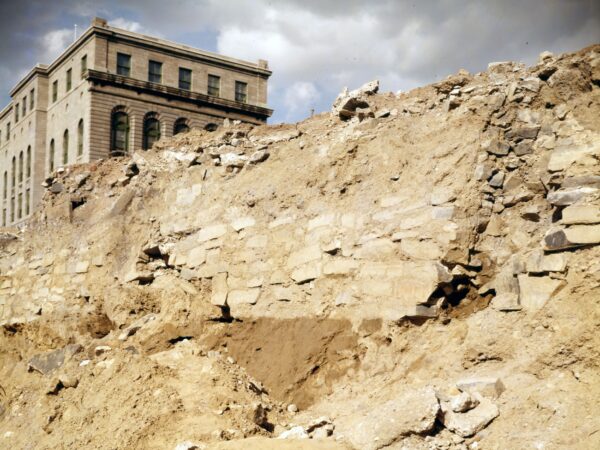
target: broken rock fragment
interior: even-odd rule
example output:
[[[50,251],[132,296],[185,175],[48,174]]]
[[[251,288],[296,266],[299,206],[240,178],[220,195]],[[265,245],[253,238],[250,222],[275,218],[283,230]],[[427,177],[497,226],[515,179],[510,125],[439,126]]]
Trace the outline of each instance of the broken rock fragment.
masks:
[[[441,402],[441,408],[439,416],[441,422],[446,428],[462,437],[468,437],[472,436],[483,429],[499,415],[498,407],[489,399],[482,396],[476,393],[474,396],[478,402],[477,406],[464,412],[454,412],[449,402]]]
[[[347,87],[339,94],[334,103],[332,109],[332,113],[343,120],[347,120],[355,116],[358,108],[368,108],[369,106],[367,100],[368,96],[375,94],[379,89],[379,80],[374,80],[367,83],[355,90],[348,92]]]
[[[341,434],[345,435],[353,446],[365,450],[377,450],[388,446],[403,436],[428,433],[434,428],[436,419],[440,406],[434,391],[430,386],[414,391],[409,391],[392,400],[386,402],[366,411],[361,411],[349,418],[336,420],[337,428]]]

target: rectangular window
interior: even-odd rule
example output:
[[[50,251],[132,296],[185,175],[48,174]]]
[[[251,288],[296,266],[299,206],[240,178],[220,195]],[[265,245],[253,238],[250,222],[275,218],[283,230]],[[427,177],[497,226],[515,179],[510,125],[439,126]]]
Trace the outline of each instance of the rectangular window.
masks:
[[[26,190],[25,209],[25,214],[28,215],[30,214],[30,189],[28,189]]]
[[[34,109],[35,101],[34,99],[35,89],[31,89],[30,94],[30,110],[32,110]]]
[[[3,209],[2,221],[2,225],[5,226],[6,226],[6,209]]]
[[[22,116],[24,117],[26,114],[27,109],[27,105],[26,98],[23,98],[22,103]]]
[[[191,90],[192,71],[189,69],[183,68],[179,68],[179,89],[190,90]]]
[[[87,55],[84,55],[81,59],[81,67],[80,78],[83,79],[86,71],[87,71]]]
[[[19,105],[20,104],[16,103],[14,105],[14,117],[15,123],[19,121]]]
[[[208,95],[219,97],[220,95],[220,77],[215,75],[210,75],[209,73],[208,78],[208,87],[207,91]]]
[[[7,141],[11,139],[10,138],[11,125],[9,121],[6,126],[6,139]]]
[[[149,62],[148,69],[148,81],[156,83],[161,83],[162,81],[162,63],[150,60]]]
[[[58,91],[58,82],[57,80],[53,82],[52,87],[52,102],[56,102],[57,101]]]
[[[66,73],[66,92],[70,91],[72,86],[72,69],[68,69]]]
[[[243,103],[247,103],[247,83],[238,81],[236,81],[235,84],[235,101]]]
[[[121,53],[117,53],[117,74],[128,77],[130,76],[131,66],[131,56],[126,54]]]

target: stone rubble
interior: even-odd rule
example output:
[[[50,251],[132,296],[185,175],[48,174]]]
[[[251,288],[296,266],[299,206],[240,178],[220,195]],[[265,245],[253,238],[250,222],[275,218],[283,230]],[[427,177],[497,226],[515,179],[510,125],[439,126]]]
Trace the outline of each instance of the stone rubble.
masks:
[[[435,84],[408,93],[380,94],[377,80],[337,97],[331,111],[298,124],[260,127],[228,121],[214,131],[191,131],[125,158],[66,168],[47,178],[43,207],[23,230],[5,230],[0,237],[0,323],[7,349],[3,373],[10,386],[0,397],[0,413],[8,428],[33,415],[31,404],[43,411],[44,422],[30,428],[36,439],[76,449],[86,445],[88,424],[119,421],[135,439],[122,444],[134,448],[149,446],[138,431],[149,424],[165,424],[163,448],[210,448],[209,444],[273,438],[315,441],[366,448],[487,448],[489,435],[498,442],[519,409],[535,425],[574,413],[585,429],[584,415],[558,407],[547,417],[541,396],[558,384],[562,393],[581,388],[587,375],[583,356],[571,357],[578,347],[595,356],[590,339],[574,334],[597,297],[600,241],[600,130],[585,110],[597,111],[600,52],[596,46],[565,57],[544,54],[531,69],[516,63],[493,63],[487,72],[472,75],[464,70]],[[530,398],[519,403],[514,387],[522,385]],[[545,349],[522,356],[533,339]],[[569,299],[579,295],[590,300],[574,309]],[[266,324],[266,337],[244,333]],[[65,443],[54,440],[70,426],[86,436],[64,432]],[[111,410],[102,403],[114,401],[128,413]],[[447,377],[461,380],[444,392]],[[96,389],[103,400],[84,397]],[[559,315],[569,320],[553,326]]]

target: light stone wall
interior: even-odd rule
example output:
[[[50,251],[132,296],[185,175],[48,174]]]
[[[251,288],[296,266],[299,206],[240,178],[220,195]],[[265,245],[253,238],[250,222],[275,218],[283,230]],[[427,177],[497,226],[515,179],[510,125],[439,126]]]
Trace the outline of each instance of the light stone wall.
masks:
[[[266,78],[241,69],[237,69],[230,67],[225,67],[215,62],[201,61],[196,58],[186,57],[144,48],[120,42],[105,41],[97,43],[107,54],[107,72],[116,74],[117,53],[123,53],[131,56],[131,77],[139,80],[148,81],[148,67],[150,59],[162,63],[162,84],[173,87],[178,88],[179,67],[192,69],[192,84],[191,91],[207,95],[208,74],[215,75],[221,77],[220,98],[235,100],[235,81],[245,82],[248,86],[248,99],[247,103],[260,106],[266,106],[267,99]]]

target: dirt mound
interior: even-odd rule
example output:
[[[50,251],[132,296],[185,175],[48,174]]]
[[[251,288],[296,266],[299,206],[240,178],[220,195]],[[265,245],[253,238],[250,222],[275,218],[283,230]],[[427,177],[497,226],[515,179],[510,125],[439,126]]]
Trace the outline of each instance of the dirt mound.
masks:
[[[600,188],[600,45],[569,54],[543,55],[535,66],[496,62],[481,74],[457,73],[440,82],[403,94],[380,93],[376,82],[340,94],[332,110],[297,124],[258,127],[230,122],[213,132],[194,130],[125,157],[61,169],[49,179],[43,206],[22,231],[3,233],[0,248],[0,447],[124,449],[263,448],[449,449],[500,448],[588,449],[600,447],[600,432],[594,418],[599,408]]]

